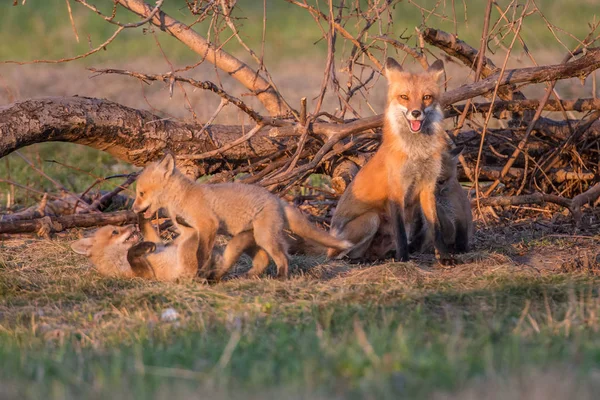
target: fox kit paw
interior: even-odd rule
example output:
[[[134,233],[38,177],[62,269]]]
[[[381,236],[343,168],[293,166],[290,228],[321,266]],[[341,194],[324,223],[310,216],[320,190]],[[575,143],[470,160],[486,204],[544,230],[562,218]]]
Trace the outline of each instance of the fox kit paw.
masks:
[[[153,242],[148,241],[145,241],[138,243],[135,245],[130,249],[130,253],[134,253],[136,256],[140,256],[146,254],[153,253],[156,249],[156,244]]]
[[[436,252],[436,257],[441,265],[446,267],[453,266],[457,264],[457,260],[456,259],[452,254],[440,254]]]

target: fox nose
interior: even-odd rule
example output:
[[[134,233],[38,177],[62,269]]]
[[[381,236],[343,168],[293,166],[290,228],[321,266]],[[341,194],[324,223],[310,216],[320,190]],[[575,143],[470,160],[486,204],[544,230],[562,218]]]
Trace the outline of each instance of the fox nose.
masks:
[[[422,113],[421,112],[420,110],[415,110],[411,111],[411,113],[414,118],[416,118],[420,117]]]

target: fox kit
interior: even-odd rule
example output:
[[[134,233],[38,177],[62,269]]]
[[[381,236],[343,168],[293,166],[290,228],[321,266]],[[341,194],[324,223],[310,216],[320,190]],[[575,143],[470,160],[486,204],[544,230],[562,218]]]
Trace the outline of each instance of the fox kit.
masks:
[[[139,223],[144,240],[143,242],[135,244],[134,234],[135,228],[132,226],[120,227],[108,225],[97,230],[92,237],[78,240],[70,245],[76,253],[89,257],[99,272],[104,275],[118,277],[139,277],[164,281],[171,281],[181,278],[192,278],[196,275],[198,268],[198,262],[195,252],[198,246],[198,234],[195,229],[180,220],[182,227],[181,235],[177,238],[173,244],[165,246],[149,221],[140,216]]]
[[[473,220],[470,202],[468,198],[467,194],[460,184],[457,178],[457,171],[458,157],[464,148],[455,148],[448,152],[444,152],[442,172],[438,179],[436,187],[436,198],[438,215],[445,242],[451,252],[460,253],[468,252],[470,248],[470,244],[473,234]],[[426,235],[420,214],[413,226],[414,238],[411,242],[411,250],[419,250]]]
[[[225,250],[222,264],[215,273],[216,280],[233,265],[245,249],[254,255],[253,266],[248,275],[255,276],[261,274],[268,264],[270,256],[277,266],[278,277],[285,278],[288,274],[288,252],[284,229],[288,228],[297,235],[317,242],[329,248],[344,250],[352,245],[345,240],[335,238],[311,225],[301,213],[262,187],[238,183],[206,184],[195,183],[180,172],[175,166],[173,155],[167,154],[161,161],[152,163],[147,166],[137,180],[136,197],[133,207],[134,212],[142,212],[148,217],[162,207],[166,208],[171,216],[179,215],[199,231],[199,244],[197,255],[200,262],[202,275],[208,274],[211,253],[217,233],[233,235]],[[179,223],[175,219],[175,225],[179,227]]]
[[[416,206],[420,204],[428,227],[427,234],[433,235],[436,252],[441,263],[445,264],[453,262],[444,242],[436,210],[435,185],[442,168],[442,154],[446,151],[447,141],[441,123],[443,116],[439,101],[439,82],[443,73],[443,63],[439,60],[432,64],[426,72],[418,74],[407,73],[393,58],[387,58],[384,75],[388,78],[388,99],[384,120],[382,144],[376,153],[359,172],[341,197],[332,218],[331,233],[335,236],[355,243],[354,247],[346,253],[329,250],[328,256],[341,256],[346,254],[351,258],[360,258],[364,256],[387,214],[393,231],[396,260],[405,261],[409,259],[408,241],[405,221],[411,219],[416,211]]]

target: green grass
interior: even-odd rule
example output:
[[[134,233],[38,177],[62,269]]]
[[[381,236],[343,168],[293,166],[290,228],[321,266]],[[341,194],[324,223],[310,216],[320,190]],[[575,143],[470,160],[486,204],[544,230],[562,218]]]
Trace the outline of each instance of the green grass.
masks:
[[[3,39],[0,45],[0,60],[57,59],[87,52],[89,48],[88,35],[94,48],[104,41],[114,32],[115,27],[77,3],[71,3],[80,39],[78,44],[73,34],[65,2],[61,0],[29,0],[26,4],[13,7],[11,0],[0,3],[0,34]],[[307,11],[281,0],[268,0],[265,58],[266,65],[284,59],[295,59],[300,53],[304,56],[325,56],[326,44],[321,40],[321,30]],[[412,34],[415,27],[424,25],[454,32],[453,14],[456,14],[456,31],[459,37],[477,47],[480,41],[485,1],[467,0],[467,23],[462,2],[421,0],[416,2],[429,10],[438,4],[435,14],[426,18],[414,4],[406,1],[400,1],[393,7],[394,35]],[[582,40],[588,32],[588,25],[598,14],[596,4],[592,1],[579,2],[574,7],[567,1],[538,0],[536,3],[550,22],[558,26],[554,33],[570,48],[577,42],[561,29]],[[138,29],[125,31],[109,48],[82,62],[91,63],[107,60],[153,56],[162,57],[155,43],[155,38],[147,30]],[[244,40],[256,51],[260,50],[263,25],[263,2],[240,0],[235,14]],[[547,48],[564,52],[539,14],[526,19],[522,34],[531,49]],[[176,40],[159,32],[157,36],[172,61],[189,62],[198,58]],[[173,17],[187,23],[194,21],[183,2],[166,1],[163,9]],[[226,43],[224,49],[239,55],[243,50],[234,38]],[[136,17],[120,9],[116,19],[121,22],[135,21]],[[353,19],[346,26],[351,33],[356,33],[362,24]],[[205,36],[209,29],[209,20],[193,27]],[[111,2],[95,2],[104,13],[111,14]],[[220,42],[225,42],[231,33],[221,26]],[[350,47],[339,45],[337,50],[348,53]],[[376,23],[371,30],[372,36],[379,33]],[[500,14],[494,9],[492,20],[496,20]],[[497,2],[504,7],[510,2],[505,0]],[[320,2],[321,7],[326,7],[326,2]],[[216,40],[214,31],[210,40]]]
[[[389,264],[355,269],[343,274],[334,273],[342,264],[306,267],[306,260],[294,258],[295,277],[289,282],[236,279],[211,287],[199,283],[169,284],[103,278],[81,265],[81,258],[70,253],[65,242],[17,241],[0,246],[0,381],[24,398],[107,398],[165,398],[170,397],[191,398],[199,392],[210,398],[429,398],[434,393],[460,391],[481,380],[515,377],[532,370],[544,371],[548,367],[568,369],[578,382],[593,380],[600,362],[599,281],[595,276],[580,274],[537,273],[513,266],[506,257],[483,254],[481,261],[450,272],[425,272],[411,264]],[[176,322],[161,321],[161,312],[170,306],[180,315]]]
[[[66,143],[41,143],[20,150],[20,153],[30,161],[40,170],[72,192],[77,193],[83,192],[99,178],[132,172],[139,169],[116,159],[107,153],[82,145]],[[39,192],[58,193],[59,189],[49,180],[33,168],[17,154],[11,154],[0,160],[0,177],[34,189]],[[11,195],[11,186],[6,183],[0,183],[0,210],[6,206],[9,194],[12,196],[12,204],[17,207],[28,206],[36,203],[43,197],[38,193],[15,186]],[[111,190],[125,179],[121,178],[109,181],[96,186],[94,189]]]

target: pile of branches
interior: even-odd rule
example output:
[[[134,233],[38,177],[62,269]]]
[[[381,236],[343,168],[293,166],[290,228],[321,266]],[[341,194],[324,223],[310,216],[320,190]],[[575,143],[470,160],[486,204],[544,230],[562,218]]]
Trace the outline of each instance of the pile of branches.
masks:
[[[367,161],[379,145],[383,115],[363,116],[354,105],[358,101],[368,102],[369,94],[382,74],[382,59],[399,54],[411,58],[424,70],[435,57],[465,66],[473,81],[444,92],[442,96],[449,138],[466,149],[461,157],[461,178],[471,183],[476,207],[553,203],[569,209],[579,221],[582,205],[595,202],[600,195],[599,163],[600,101],[595,96],[596,89],[594,71],[600,67],[600,48],[596,47],[598,23],[590,27],[590,33],[554,65],[538,66],[521,35],[521,28],[531,14],[546,18],[533,0],[522,5],[513,1],[504,8],[488,0],[481,42],[477,48],[463,42],[454,34],[427,27],[428,18],[437,13],[410,2],[406,5],[421,8],[424,23],[410,36],[394,37],[392,14],[397,1],[343,2],[335,7],[331,0],[325,10],[297,0],[287,0],[312,15],[329,47],[322,83],[313,111],[308,111],[305,97],[295,108],[285,100],[259,54],[246,45],[238,29],[235,1],[185,1],[196,22],[186,25],[161,10],[162,0],[151,6],[140,0],[115,0],[112,14],[105,14],[84,0],[74,0],[117,27],[109,39],[87,53],[63,60],[37,60],[32,62],[67,62],[91,55],[109,46],[123,30],[148,26],[171,35],[200,55],[201,62],[209,62],[230,75],[260,102],[261,111],[210,81],[193,79],[181,73],[193,69],[198,64],[160,75],[119,69],[90,69],[94,75],[119,74],[146,82],[163,82],[172,91],[190,86],[215,93],[222,100],[209,121],[182,122],[99,99],[79,97],[30,99],[0,108],[0,157],[33,143],[62,140],[98,148],[139,167],[161,156],[167,149],[178,156],[178,166],[193,178],[211,174],[211,182],[226,181],[242,175],[241,182],[259,184],[283,195],[295,187],[303,186],[309,174],[319,173],[331,176],[331,199],[342,193],[362,165]],[[210,26],[231,31],[230,39],[238,41],[256,63],[255,68],[226,52],[219,43],[212,43],[194,29],[194,24],[211,18]],[[584,79],[591,74],[594,84],[589,98],[563,99],[555,90],[556,81],[572,78]],[[235,106],[247,115],[251,125],[215,125],[214,121],[224,107]],[[516,44],[521,47],[534,66],[509,70],[508,61]],[[117,10],[124,10],[140,15],[140,22],[125,24],[116,21]],[[544,84],[543,97],[529,100],[522,89],[533,84]],[[507,54],[498,66],[485,53],[493,43]],[[341,41],[348,43],[350,51],[341,62],[346,84],[335,64],[341,61],[336,49]],[[337,103],[336,111],[323,110],[326,96],[333,97]],[[500,17],[494,22],[490,16],[495,6]],[[0,221],[0,232],[9,232],[3,225]]]

